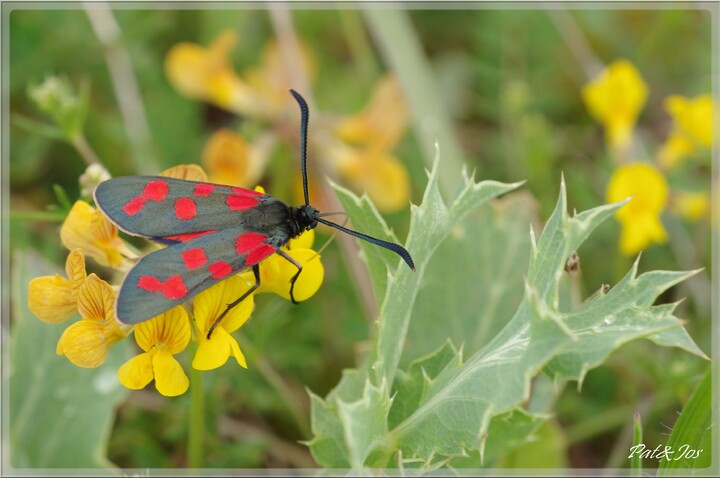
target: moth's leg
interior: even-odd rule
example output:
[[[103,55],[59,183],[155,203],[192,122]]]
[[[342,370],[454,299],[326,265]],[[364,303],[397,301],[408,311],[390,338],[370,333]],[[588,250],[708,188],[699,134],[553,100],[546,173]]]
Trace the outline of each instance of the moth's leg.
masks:
[[[294,289],[295,283],[299,276],[302,270],[302,265],[298,262],[291,256],[281,249],[277,249],[276,253],[297,267],[298,271],[294,274],[290,281],[291,286],[290,289],[290,295],[291,301],[295,304],[299,304],[294,297]]]
[[[260,286],[260,277],[259,266],[256,264],[252,266],[255,279],[255,284],[239,298],[231,303],[227,305],[226,309],[218,316],[210,328],[207,334],[207,339],[209,339],[212,333],[217,326],[227,313],[234,307],[241,303],[245,299]]]

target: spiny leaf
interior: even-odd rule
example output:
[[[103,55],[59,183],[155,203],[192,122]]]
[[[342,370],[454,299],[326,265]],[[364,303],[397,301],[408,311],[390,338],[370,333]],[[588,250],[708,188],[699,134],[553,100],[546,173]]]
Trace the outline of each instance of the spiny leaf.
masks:
[[[407,243],[418,267],[415,275],[404,266],[390,270],[378,321],[377,340],[370,359],[358,369],[344,374],[340,384],[324,399],[313,403],[313,431],[317,434],[311,445],[314,456],[323,465],[362,467],[386,464],[382,459],[394,453],[401,466],[420,467],[427,470],[464,460],[467,455],[491,459],[498,450],[505,450],[524,441],[546,417],[522,410],[530,397],[532,380],[544,370],[557,380],[581,380],[586,371],[599,364],[622,343],[644,336],[663,345],[677,345],[698,355],[702,354],[685,332],[679,319],[673,316],[674,306],[652,304],[662,291],[693,274],[684,272],[652,272],[637,276],[637,262],[625,278],[606,294],[602,293],[572,311],[559,310],[559,290],[566,260],[597,227],[623,204],[604,205],[569,217],[563,181],[555,210],[537,241],[532,240],[523,298],[514,313],[501,318],[507,325],[491,340],[465,360],[449,342],[433,353],[413,362],[406,372],[396,370],[404,347],[412,308],[433,254],[458,224],[483,202],[516,186],[489,182],[475,183],[464,175],[457,196],[446,206],[437,187],[438,165],[433,166],[422,204],[412,209],[412,221]],[[462,268],[456,271],[471,293],[476,271]],[[358,425],[349,422],[353,416],[368,421],[360,427],[362,440],[351,442],[347,439]],[[367,438],[368,423],[381,434],[386,427],[387,437]],[[386,382],[392,388],[392,403],[380,392]],[[443,294],[442,283],[436,283],[435,293]],[[503,245],[489,243],[481,246],[496,249]],[[518,436],[512,435],[517,428],[523,432]]]

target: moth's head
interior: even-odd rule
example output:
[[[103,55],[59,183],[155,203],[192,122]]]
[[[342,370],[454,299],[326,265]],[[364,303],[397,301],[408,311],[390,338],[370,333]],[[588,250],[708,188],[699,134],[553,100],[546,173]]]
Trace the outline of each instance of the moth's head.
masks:
[[[301,228],[306,231],[313,229],[317,226],[318,222],[317,219],[319,211],[313,207],[309,205],[303,205],[298,208],[297,219],[298,217],[298,222]]]

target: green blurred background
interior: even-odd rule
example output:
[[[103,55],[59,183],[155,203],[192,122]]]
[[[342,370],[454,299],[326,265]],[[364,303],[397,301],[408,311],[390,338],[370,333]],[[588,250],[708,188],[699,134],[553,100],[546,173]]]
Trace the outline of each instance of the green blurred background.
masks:
[[[527,179],[525,188],[537,200],[536,223],[547,218],[557,198],[561,172],[567,181],[569,206],[581,211],[604,203],[604,190],[613,167],[605,147],[602,128],[588,114],[579,92],[588,79],[586,58],[577,55],[578,44],[603,64],[623,57],[636,64],[651,92],[638,124],[638,133],[649,150],[659,147],[671,126],[661,100],[669,94],[698,95],[712,91],[711,13],[703,10],[672,8],[541,10],[535,5],[513,8],[506,4],[501,8],[407,10],[403,13],[412,29],[414,43],[430,66],[433,101],[439,100],[463,153],[462,161],[480,178],[511,182]],[[225,4],[217,10],[119,8],[112,10],[138,82],[150,134],[148,145],[133,145],[120,113],[103,47],[82,9],[14,9],[2,4],[8,44],[10,117],[42,118],[27,97],[27,88],[52,74],[66,76],[76,88],[85,80],[90,84],[89,110],[84,130],[87,140],[112,175],[133,174],[132,155],[144,154],[158,172],[179,163],[198,163],[205,140],[220,126],[235,126],[241,119],[215,107],[183,97],[169,85],[163,69],[164,56],[174,44],[188,41],[207,46],[223,29],[234,29],[240,40],[231,53],[237,71],[258,63],[262,47],[277,34],[267,10]],[[360,305],[341,251],[334,244],[324,252],[327,279],[316,297],[300,306],[263,296],[239,343],[249,355],[250,369],[241,371],[233,362],[205,376],[204,389],[209,417],[205,463],[213,468],[313,467],[312,457],[298,441],[308,439],[308,390],[323,397],[337,382],[343,369],[353,366],[373,328]],[[627,467],[625,444],[635,411],[642,412],[647,444],[661,444],[706,364],[682,351],[635,341],[612,355],[605,365],[589,373],[581,391],[568,386],[555,406],[557,417],[546,440],[559,444],[551,459],[536,466]],[[391,31],[359,10],[295,9],[289,13],[297,35],[308,45],[318,65],[312,91],[319,110],[350,114],[364,106],[378,78],[389,68],[393,54],[403,58]],[[74,148],[10,122],[9,141],[10,253],[36,251],[47,261],[62,265],[66,253],[58,238],[59,221],[35,219],[32,214],[58,202],[52,186],[59,184],[73,201],[79,194],[78,177],[86,167]],[[186,411],[190,394],[170,400],[149,390],[122,395],[109,435],[108,459],[125,468],[183,467],[187,424]],[[711,347],[710,280],[712,274],[710,224],[665,216],[671,242],[644,251],[639,270],[706,268],[702,274],[670,290],[662,300],[670,303],[686,297],[675,315],[687,320],[687,331],[708,355]],[[620,279],[635,258],[621,256],[616,247],[620,226],[614,222],[598,230],[582,251],[582,297]],[[420,200],[426,178],[421,131],[411,127],[395,151],[410,173],[414,203]],[[710,155],[675,174],[670,184],[711,191]],[[409,217],[406,211],[385,216],[402,238]],[[277,150],[272,161],[290,165],[295,152],[287,147]],[[262,184],[283,183],[271,176],[282,169],[271,166]],[[289,201],[289,193],[275,190],[271,193]]]

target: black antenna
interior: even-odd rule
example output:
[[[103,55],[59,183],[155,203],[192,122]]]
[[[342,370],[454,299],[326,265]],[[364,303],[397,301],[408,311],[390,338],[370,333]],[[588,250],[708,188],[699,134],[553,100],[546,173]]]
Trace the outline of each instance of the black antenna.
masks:
[[[362,239],[374,244],[390,250],[400,255],[407,264],[414,272],[415,266],[411,256],[407,250],[401,246],[397,244],[372,237],[367,235],[344,227],[330,221],[328,221],[320,217],[316,217],[317,221],[337,229],[348,234]]]
[[[298,93],[294,90],[290,88],[290,92],[299,104],[301,112],[301,168],[305,205],[309,205],[309,200],[308,185],[306,165],[307,147],[307,133],[309,118],[309,110],[305,99]]]
[[[400,245],[372,237],[367,235],[347,228],[322,218],[323,214],[315,212],[315,219],[321,223],[351,235],[392,251],[400,255],[410,268],[414,271],[415,267],[414,263],[408,251]],[[306,102],[302,96],[293,89],[288,89],[296,100],[300,107],[301,113],[301,170],[302,174],[305,205],[309,207],[309,200],[307,174],[306,166],[307,146],[307,132],[309,117],[309,110]],[[335,214],[333,213],[327,213],[325,215]]]

